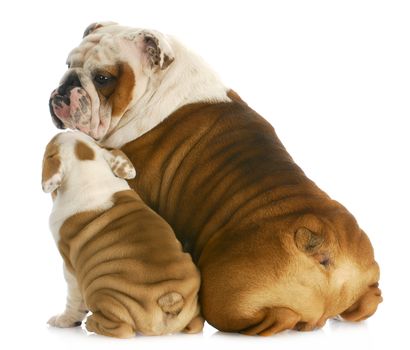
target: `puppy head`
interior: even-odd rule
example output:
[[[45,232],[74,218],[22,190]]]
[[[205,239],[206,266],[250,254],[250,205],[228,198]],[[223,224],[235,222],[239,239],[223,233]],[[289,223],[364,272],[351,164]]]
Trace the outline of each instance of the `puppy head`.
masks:
[[[42,174],[42,187],[44,192],[48,193],[52,192],[55,196],[57,190],[64,188],[69,178],[75,169],[76,181],[93,181],[89,177],[91,170],[96,169],[95,177],[98,177],[103,172],[111,173],[115,176],[125,179],[131,179],[135,177],[136,171],[131,162],[123,152],[119,150],[109,150],[99,147],[90,137],[79,132],[65,132],[60,133],[53,137],[46,147],[43,159]]]
[[[169,39],[164,35],[156,31],[123,27],[110,22],[108,23],[94,23],[86,29],[82,43],[69,54],[67,61],[69,69],[63,77],[58,88],[52,92],[49,105],[53,121],[58,128],[78,129],[97,140],[101,140],[116,127],[121,118],[125,117],[134,104],[146,93],[148,84],[161,77],[174,60],[174,55]]]

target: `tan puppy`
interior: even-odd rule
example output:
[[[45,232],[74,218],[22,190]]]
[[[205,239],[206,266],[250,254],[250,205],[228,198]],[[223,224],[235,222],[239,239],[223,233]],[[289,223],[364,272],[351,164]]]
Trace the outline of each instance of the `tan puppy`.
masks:
[[[196,332],[202,330],[203,322],[198,313],[197,294],[200,282],[199,274],[188,253],[184,253],[171,228],[165,221],[143,203],[137,194],[131,190],[125,180],[135,176],[135,169],[124,154],[118,150],[109,151],[98,147],[90,137],[78,132],[60,133],[50,141],[44,154],[42,184],[44,192],[53,192],[53,209],[50,219],[50,227],[64,261],[64,271],[68,286],[67,304],[65,312],[50,319],[51,326],[68,327],[79,325],[89,310],[93,313],[87,319],[86,327],[90,331],[114,337],[131,337],[137,332],[149,335],[158,335],[181,331]]]
[[[120,26],[112,23],[97,23],[88,27],[81,42],[68,56],[67,63],[69,68],[50,98],[50,112],[57,127],[79,129],[107,147],[121,148],[138,170],[137,176],[129,182],[145,202],[169,223],[187,252],[191,253],[201,272],[201,309],[207,321],[220,330],[266,335],[293,328],[307,330],[322,326],[328,318],[341,314],[345,319],[358,321],[375,313],[381,297],[378,286],[379,268],[375,260],[371,243],[354,218],[344,207],[330,198],[312,182],[294,162],[281,143],[271,125],[248,106],[222,82],[203,60],[173,37],[153,30]]]

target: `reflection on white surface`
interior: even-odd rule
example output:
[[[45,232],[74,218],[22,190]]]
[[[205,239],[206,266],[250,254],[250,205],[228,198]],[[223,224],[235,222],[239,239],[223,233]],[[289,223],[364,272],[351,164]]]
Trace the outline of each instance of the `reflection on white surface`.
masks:
[[[385,330],[380,327],[377,323],[370,320],[358,323],[350,323],[334,320],[328,321],[324,328],[309,332],[287,331],[270,337],[248,336],[237,334],[220,332],[206,324],[203,332],[195,335],[178,334],[163,336],[144,336],[138,335],[134,338],[128,339],[116,339],[89,333],[82,327],[63,329],[50,327],[37,319],[31,319],[32,327],[24,330],[24,335],[19,334],[18,327],[12,328],[7,338],[13,339],[16,349],[21,348],[30,344],[35,347],[39,346],[47,348],[70,349],[76,348],[81,349],[161,349],[165,348],[170,349],[221,349],[225,348],[246,349],[279,349],[283,350],[300,348],[307,349],[316,349],[321,346],[336,349],[358,348],[363,349],[371,348],[374,344],[386,344]],[[378,317],[383,318],[382,312]]]

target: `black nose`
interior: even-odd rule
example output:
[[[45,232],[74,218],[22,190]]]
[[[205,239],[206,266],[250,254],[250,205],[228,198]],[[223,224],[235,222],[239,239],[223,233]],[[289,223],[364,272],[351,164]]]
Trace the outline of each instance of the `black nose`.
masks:
[[[75,87],[81,87],[81,83],[78,76],[76,72],[72,72],[67,78],[62,85],[59,86],[57,90],[57,93],[62,96],[67,95],[70,90]]]

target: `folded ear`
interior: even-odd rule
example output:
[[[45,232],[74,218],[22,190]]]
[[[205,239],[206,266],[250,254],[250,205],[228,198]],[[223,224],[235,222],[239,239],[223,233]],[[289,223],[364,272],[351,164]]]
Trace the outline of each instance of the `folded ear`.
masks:
[[[143,56],[145,63],[152,69],[157,69],[164,70],[175,60],[175,56],[168,39],[165,35],[159,32],[151,30],[143,30],[137,32],[131,33],[126,36],[126,39],[133,41],[140,50]]]
[[[51,152],[47,152],[47,150],[43,160],[42,177],[42,187],[43,191],[47,193],[54,192],[61,185],[63,178],[63,172],[61,163],[58,151],[49,153]]]
[[[98,23],[93,23],[88,26],[85,30],[83,34],[83,38],[84,38],[95,31],[96,30],[102,27],[104,27],[110,25],[115,25],[118,23],[112,22],[96,22]]]
[[[112,150],[108,150],[104,149],[103,151],[104,157],[111,168],[114,174],[118,177],[125,179],[133,179],[136,175],[136,171],[134,167],[128,157],[121,151],[116,149]]]

